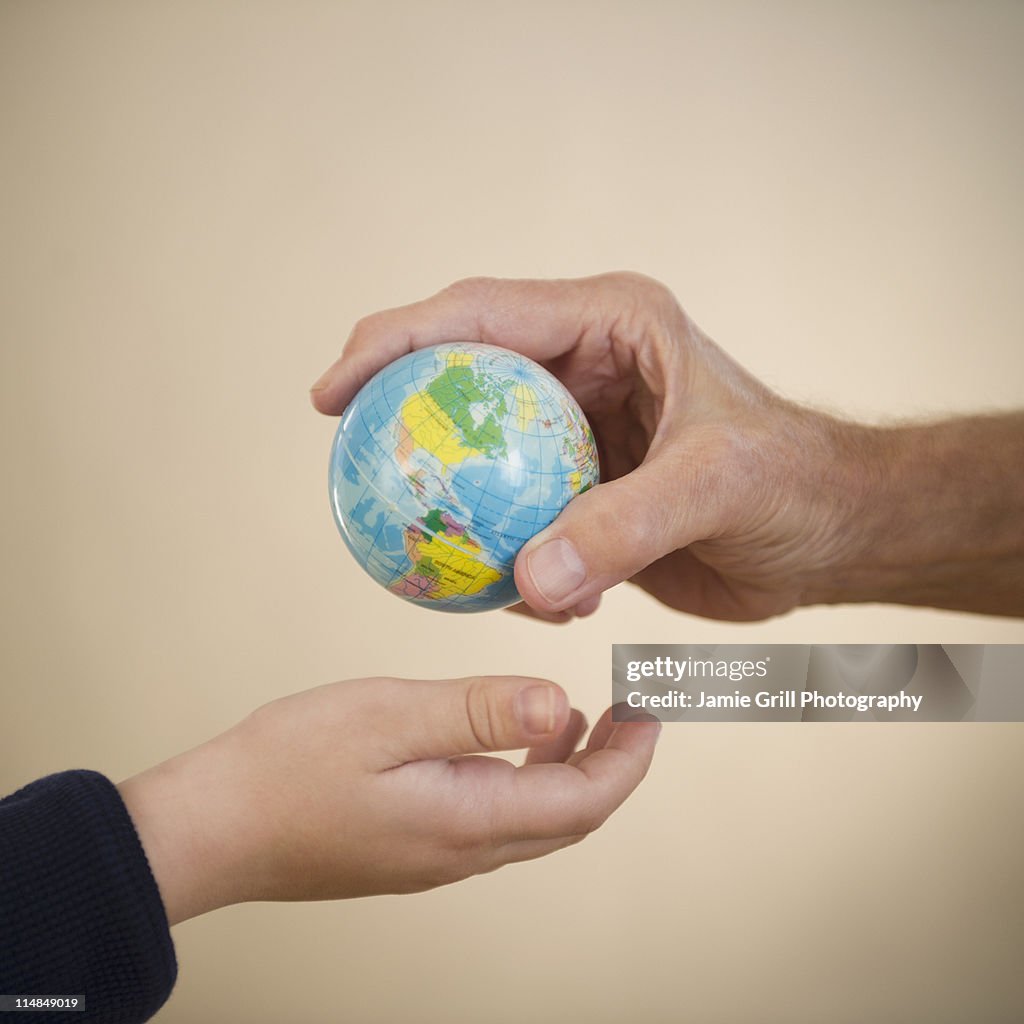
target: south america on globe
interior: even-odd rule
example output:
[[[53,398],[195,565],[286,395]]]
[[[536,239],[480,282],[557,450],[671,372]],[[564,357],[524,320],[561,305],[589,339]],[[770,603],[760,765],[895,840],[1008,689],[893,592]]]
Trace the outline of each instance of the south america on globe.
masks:
[[[421,606],[451,612],[477,612],[508,606],[520,600],[512,574],[515,557],[525,542],[551,523],[572,498],[598,483],[598,459],[592,431],[575,399],[556,378],[530,359],[509,350],[483,344],[459,342],[436,345],[407,354],[380,370],[356,395],[341,418],[330,456],[329,489],[334,517],[347,547],[367,573],[390,592]]]

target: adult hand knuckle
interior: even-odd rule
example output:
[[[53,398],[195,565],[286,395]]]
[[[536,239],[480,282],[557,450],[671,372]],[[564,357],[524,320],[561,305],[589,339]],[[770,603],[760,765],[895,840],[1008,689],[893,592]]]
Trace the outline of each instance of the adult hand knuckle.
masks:
[[[382,316],[382,312],[374,312],[360,317],[354,325],[346,343],[346,348],[357,347],[369,336],[373,334],[380,323]]]
[[[674,295],[667,285],[648,275],[634,271],[618,271],[611,275],[618,285],[632,293],[645,303],[658,305],[669,304],[676,307],[677,303]]]
[[[462,301],[477,299],[487,294],[499,285],[498,279],[486,276],[472,276],[457,280],[443,289],[443,294]]]

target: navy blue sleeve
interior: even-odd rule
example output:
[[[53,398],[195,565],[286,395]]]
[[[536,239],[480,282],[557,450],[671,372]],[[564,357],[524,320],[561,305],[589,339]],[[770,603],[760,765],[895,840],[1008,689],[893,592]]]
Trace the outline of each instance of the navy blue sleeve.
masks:
[[[17,1012],[17,1020],[59,1020],[67,1024],[135,1024],[149,1019],[169,997],[178,969],[162,900],[134,826],[114,784],[97,772],[76,770],[43,777],[0,801],[0,995],[85,995],[85,1012]]]

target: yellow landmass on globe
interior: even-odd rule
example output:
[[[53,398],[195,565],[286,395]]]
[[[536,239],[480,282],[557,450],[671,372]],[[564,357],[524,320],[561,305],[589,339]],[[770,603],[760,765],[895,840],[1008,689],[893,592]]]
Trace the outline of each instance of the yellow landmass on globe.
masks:
[[[473,356],[471,353],[462,351],[450,351],[446,358],[446,366],[450,368],[470,366],[473,361]]]
[[[539,417],[540,410],[540,403],[533,389],[523,383],[517,383],[513,389],[513,397],[516,404],[519,431],[525,431],[529,424]]]
[[[419,447],[433,455],[448,468],[470,457],[484,454],[480,450],[464,444],[452,420],[429,394],[418,391],[408,397],[401,407],[400,414],[405,431],[399,441],[398,456],[403,462],[411,454],[410,447]]]
[[[500,580],[501,576],[499,572],[476,557],[480,550],[479,545],[468,539],[453,536],[445,541],[434,535],[421,534],[413,545],[415,562],[420,563],[428,559],[431,566],[431,578],[434,584],[427,596],[437,599],[476,594],[485,587]]]

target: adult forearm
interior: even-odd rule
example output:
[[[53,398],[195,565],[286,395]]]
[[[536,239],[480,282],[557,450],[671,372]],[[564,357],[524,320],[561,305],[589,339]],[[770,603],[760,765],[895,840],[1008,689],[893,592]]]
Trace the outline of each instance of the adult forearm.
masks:
[[[600,444],[602,484],[580,495],[518,552],[515,582],[528,610],[556,622],[595,611],[601,593],[628,579],[671,608],[711,618],[745,622],[780,615],[801,604],[871,601],[902,602],[1002,614],[1024,613],[1024,414],[973,417],[926,425],[880,428],[848,423],[784,400],[746,371],[693,322],[666,287],[639,274],[617,273],[569,281],[514,281],[478,278],[457,282],[431,298],[366,317],[356,325],[341,357],[314,385],[313,402],[320,411],[338,416],[373,373],[407,352],[456,337],[509,347],[546,364],[576,396]]]
[[[993,614],[1024,615],[1024,413],[959,418],[935,423],[879,428],[851,428],[857,467],[846,527],[855,540],[846,547],[846,557],[815,587],[805,592],[804,603],[889,602],[947,608]]]

